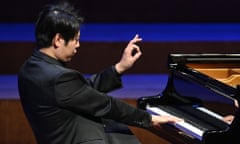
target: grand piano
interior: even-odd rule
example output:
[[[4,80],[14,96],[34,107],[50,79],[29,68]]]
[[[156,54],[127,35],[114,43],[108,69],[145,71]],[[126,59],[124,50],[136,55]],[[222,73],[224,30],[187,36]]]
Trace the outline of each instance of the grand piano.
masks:
[[[240,144],[240,112],[238,106],[240,102],[240,54],[169,54],[168,59],[168,67],[169,73],[167,85],[163,91],[153,96],[143,96],[138,99],[137,103],[137,107],[145,110],[152,114],[163,115],[172,115],[180,117],[185,120],[176,124],[169,124],[163,125],[161,130],[155,129],[149,129],[154,133],[167,138],[175,144]],[[231,121],[223,120],[228,116],[231,116],[235,118]]]

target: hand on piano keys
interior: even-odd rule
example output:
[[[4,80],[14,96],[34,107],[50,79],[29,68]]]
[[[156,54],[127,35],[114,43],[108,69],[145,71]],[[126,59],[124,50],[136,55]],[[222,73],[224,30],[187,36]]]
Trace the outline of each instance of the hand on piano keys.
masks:
[[[235,117],[236,116],[229,114],[231,115],[227,115],[222,118],[223,121],[229,124],[231,124]],[[236,108],[238,109],[239,107],[238,101],[235,99],[234,98],[234,103]]]
[[[235,116],[233,115],[228,115],[223,117],[223,121],[229,124],[231,124],[234,119]]]
[[[194,137],[200,140],[202,140],[203,135],[205,131],[201,128],[194,125],[188,121],[181,121],[181,118],[177,118],[175,122],[172,123],[175,127],[184,132],[187,134],[189,134]],[[159,107],[155,107],[147,106],[147,111],[150,113],[156,114],[167,118],[167,117],[174,118],[174,116],[173,115],[169,113],[164,110],[160,109]],[[222,120],[225,118],[221,116],[206,109],[202,107],[198,107],[197,109],[201,111],[203,111],[213,116],[218,119]],[[227,123],[226,120],[225,122]],[[173,118],[172,120],[174,120]]]
[[[175,124],[179,122],[183,122],[184,120],[175,116],[169,115],[152,115],[152,123],[153,127],[158,128],[162,125],[161,124],[169,123],[171,124]]]
[[[180,129],[181,130],[186,133],[190,133],[195,137],[201,140],[202,139],[203,131],[194,126],[187,122],[185,122],[179,118],[178,120],[180,121],[175,121],[177,122],[173,123],[175,127]],[[165,111],[158,108],[154,107],[147,106],[147,110],[151,113],[157,114],[163,117],[168,117],[166,116],[172,117],[174,116],[170,114]]]

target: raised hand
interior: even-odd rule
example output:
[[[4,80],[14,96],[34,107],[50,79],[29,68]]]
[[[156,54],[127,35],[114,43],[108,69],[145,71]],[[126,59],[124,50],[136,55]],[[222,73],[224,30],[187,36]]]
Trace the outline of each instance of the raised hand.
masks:
[[[118,73],[120,74],[132,67],[137,60],[139,59],[142,54],[142,53],[139,46],[138,47],[137,43],[142,41],[142,37],[141,39],[137,33],[134,38],[129,42],[126,48],[125,48],[120,61],[115,65],[115,67]]]

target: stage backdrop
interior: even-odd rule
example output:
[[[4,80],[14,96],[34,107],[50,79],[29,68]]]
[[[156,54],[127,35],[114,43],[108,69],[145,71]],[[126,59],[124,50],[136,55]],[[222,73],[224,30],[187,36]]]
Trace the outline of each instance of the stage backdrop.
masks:
[[[85,18],[86,22],[154,22],[240,22],[240,8],[239,0],[146,0],[119,0],[100,0],[102,1],[94,0],[70,0],[75,4]],[[46,3],[53,1],[54,0],[7,0],[2,0],[0,7],[0,22],[33,22],[36,18],[39,11]]]

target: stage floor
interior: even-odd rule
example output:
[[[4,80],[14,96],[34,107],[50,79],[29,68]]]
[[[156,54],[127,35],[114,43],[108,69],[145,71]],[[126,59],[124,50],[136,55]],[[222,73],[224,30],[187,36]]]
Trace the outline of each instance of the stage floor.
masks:
[[[122,76],[123,84],[124,87],[122,88],[109,93],[109,95],[119,98],[126,99],[136,99],[142,96],[150,96],[155,95],[162,92],[166,85],[168,76],[166,75],[168,74],[127,74]],[[0,99],[8,99],[6,100],[13,99],[19,99],[18,91],[17,86],[17,75],[0,75]]]

